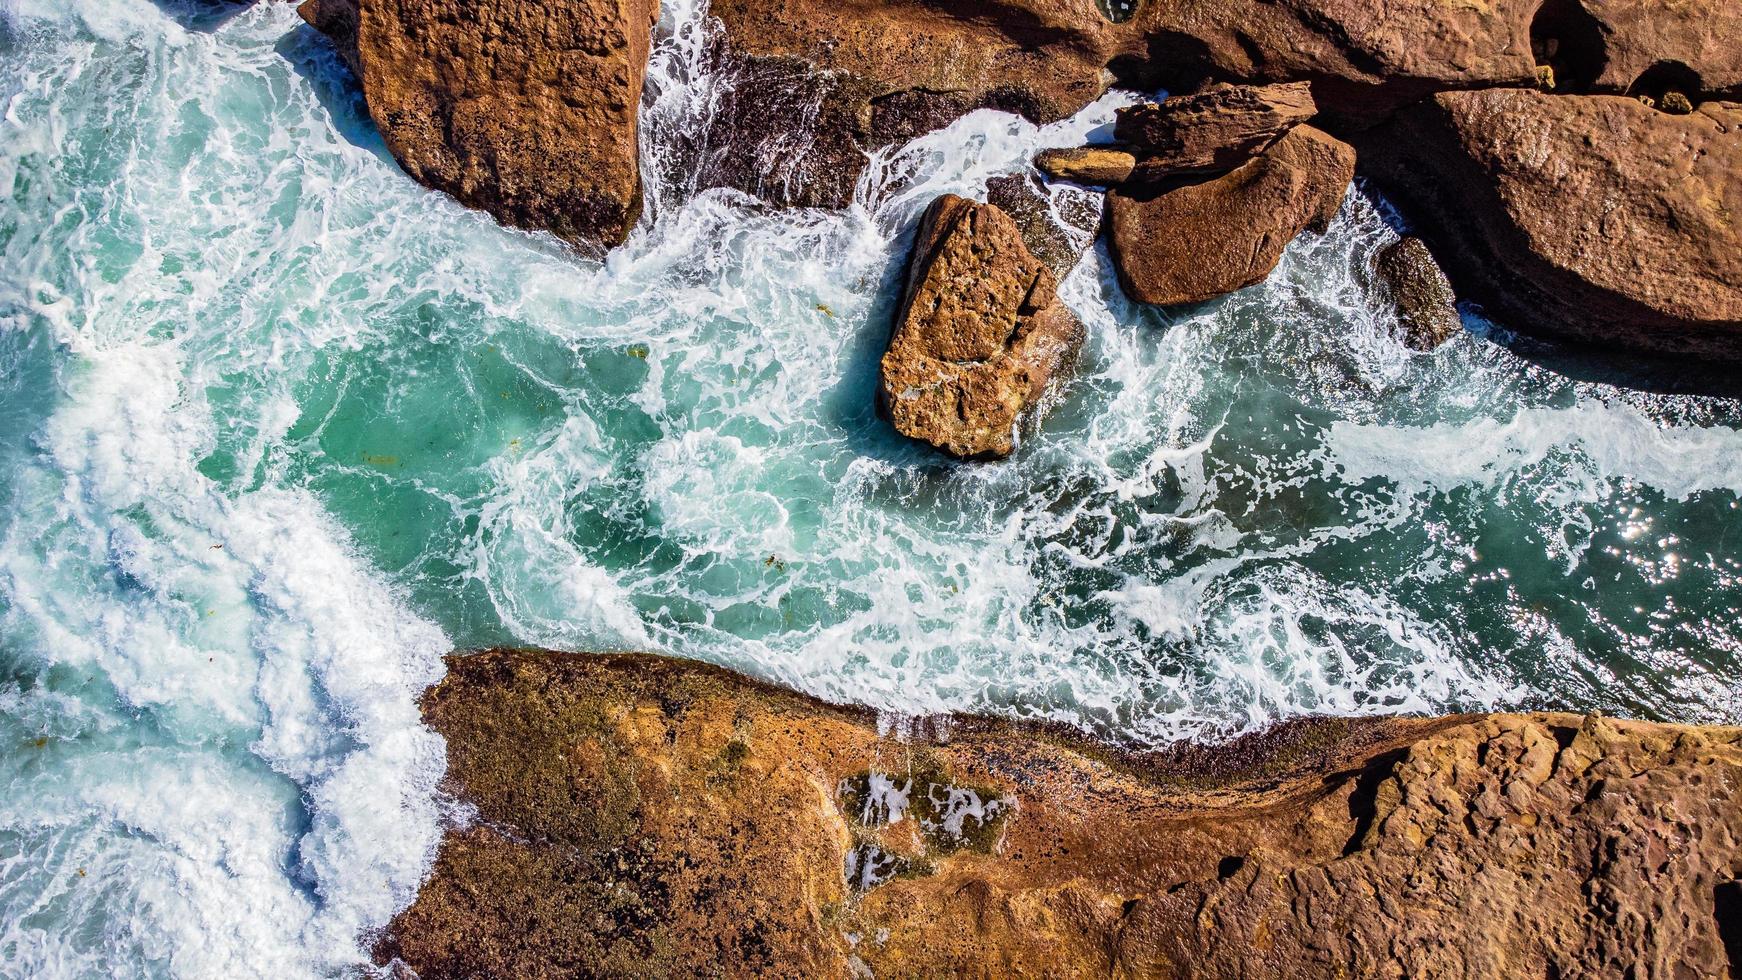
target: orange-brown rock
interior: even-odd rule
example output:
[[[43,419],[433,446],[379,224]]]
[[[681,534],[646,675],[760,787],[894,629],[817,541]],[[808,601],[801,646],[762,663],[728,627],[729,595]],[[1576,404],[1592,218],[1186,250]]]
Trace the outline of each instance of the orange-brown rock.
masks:
[[[1307,82],[1262,86],[1238,85],[1217,86],[1197,94],[1168,98],[1162,102],[1130,106],[1118,110],[1114,136],[1138,154],[1137,178],[1152,181],[1179,174],[1228,171],[1259,154],[1296,126],[1311,119],[1318,112]]]
[[[1742,5],[1716,0],[1664,3],[1657,0],[1546,0],[1533,23],[1533,40],[1538,56],[1556,69],[1557,91],[1577,93],[1630,93],[1642,90],[1656,97],[1670,82],[1685,95],[1698,98],[1727,93],[1732,97],[1742,96],[1742,11]]]
[[[1298,126],[1259,156],[1223,176],[1193,183],[1152,186],[1130,185],[1108,193],[1108,238],[1119,278],[1127,294],[1140,302],[1167,305],[1204,301],[1262,281],[1276,265],[1287,245],[1304,229],[1322,232],[1336,213],[1353,176],[1356,155],[1351,147],[1310,126]]]
[[[643,656],[590,656],[499,651],[450,659],[448,677],[424,698],[424,719],[447,739],[450,792],[477,809],[473,821],[450,829],[417,901],[393,922],[376,952],[384,962],[396,956],[425,980],[468,977],[789,976],[1308,977],[1610,976],[1724,978],[1742,959],[1742,730],[1637,723],[1561,714],[1299,721],[1223,746],[1138,755],[1111,750],[1059,729],[974,718],[935,719],[891,730],[868,711],[830,705],[710,667]]]
[[[946,194],[935,200],[922,217],[907,274],[907,283],[889,347],[881,362],[879,404],[899,432],[963,458],[1002,457],[1013,451],[1020,426],[1031,419],[1048,387],[1071,371],[1085,335],[1082,326],[1057,296],[1055,273],[1030,252],[1015,221],[996,206]]]
[[[1485,303],[1505,323],[1534,332],[1610,347],[1742,358],[1742,140],[1742,105],[1707,101],[1687,116],[1667,114],[1621,96],[1558,96],[1519,89],[1445,94],[1403,113],[1363,142],[1363,156],[1372,175],[1416,214],[1462,293]]]
[[[299,9],[308,22],[331,37],[360,80],[365,101],[390,150],[411,177],[511,225],[551,231],[575,243],[609,246],[623,241],[640,216],[641,200],[637,120],[657,0],[553,0],[534,4],[514,0],[306,0]]]
[[[1041,151],[1035,158],[1035,167],[1052,178],[1090,185],[1109,186],[1118,185],[1130,178],[1137,164],[1137,157],[1127,150],[1113,147],[1086,146],[1070,148],[1054,148]]]

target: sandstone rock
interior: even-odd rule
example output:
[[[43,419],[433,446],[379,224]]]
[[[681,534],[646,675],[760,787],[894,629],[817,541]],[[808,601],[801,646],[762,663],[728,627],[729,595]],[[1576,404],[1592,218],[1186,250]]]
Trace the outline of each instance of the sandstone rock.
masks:
[[[331,37],[361,82],[365,101],[391,152],[411,177],[515,226],[550,230],[572,242],[609,246],[623,241],[638,219],[642,205],[636,122],[658,0],[558,0],[545,4],[508,0],[306,0],[299,10],[308,22]]]
[[[1463,294],[1487,304],[1503,323],[1533,332],[1609,347],[1742,358],[1742,178],[1742,105],[1708,102],[1689,115],[1668,115],[1621,96],[1556,96],[1519,89],[1444,94],[1400,114],[1392,123],[1364,137],[1361,150],[1370,176],[1409,208]]]
[[[449,790],[478,809],[475,821],[449,829],[428,882],[376,948],[383,963],[397,956],[425,980],[488,976],[1023,976],[1286,977],[1352,976],[1726,976],[1742,847],[1742,730],[1646,724],[1560,714],[1298,721],[1225,746],[1124,754],[1057,729],[968,717],[921,722],[899,739],[882,735],[873,712],[822,703],[709,667],[657,658],[499,651],[450,659],[447,677],[424,698],[424,719],[447,739]]]
[[[1404,341],[1409,347],[1422,351],[1430,351],[1457,334],[1463,327],[1456,307],[1456,297],[1445,274],[1420,238],[1406,236],[1378,252],[1374,268],[1397,308]]]
[[[1140,157],[1137,167],[1139,179],[1156,180],[1179,174],[1229,171],[1257,155],[1296,126],[1311,119],[1317,110],[1307,82],[1265,86],[1219,86],[1198,94],[1169,98],[1159,104],[1139,104],[1118,110],[1114,137],[1133,147]]]
[[[1742,93],[1742,11],[1742,6],[1721,0],[1692,0],[1676,4],[1642,0],[1558,0],[1542,8],[1551,15],[1560,9],[1564,24],[1561,56],[1582,59],[1589,92],[1630,93],[1653,87],[1652,76],[1669,76],[1687,85],[1682,92],[1698,100],[1727,94],[1733,100]],[[1543,24],[1535,33],[1546,34],[1552,27]],[[1579,31],[1579,17],[1584,17],[1584,31]]]
[[[1091,185],[1110,186],[1120,184],[1130,177],[1137,163],[1135,155],[1124,149],[1091,146],[1074,148],[1059,148],[1043,150],[1035,158],[1035,166],[1044,173],[1056,179]]]
[[[987,202],[1002,210],[1016,223],[1026,247],[1062,282],[1100,231],[1104,195],[1087,189],[1067,186],[1045,187],[1028,172],[991,178],[987,183]]]
[[[1312,127],[1299,126],[1258,157],[1224,176],[1196,183],[1152,188],[1129,186],[1108,194],[1108,237],[1120,280],[1128,295],[1141,302],[1166,305],[1204,301],[1264,280],[1289,244],[1305,228],[1322,232],[1337,212],[1354,172],[1355,153],[1349,146]]]
[[[1055,274],[1030,253],[1015,222],[997,207],[946,194],[932,203],[922,220],[908,268],[907,283],[890,346],[881,363],[879,403],[898,431],[963,458],[1000,457],[1013,452],[1018,425],[1030,418],[1049,385],[1071,371],[1084,338],[1083,327],[1057,297]]]

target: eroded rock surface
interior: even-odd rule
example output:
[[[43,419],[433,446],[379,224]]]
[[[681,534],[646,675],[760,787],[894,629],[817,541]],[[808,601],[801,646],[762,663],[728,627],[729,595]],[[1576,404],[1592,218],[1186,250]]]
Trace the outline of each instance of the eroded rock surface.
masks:
[[[306,0],[298,10],[309,23],[331,37],[361,82],[365,102],[389,149],[411,177],[515,226],[549,230],[580,245],[609,246],[623,242],[639,217],[642,199],[636,123],[658,0],[555,0],[533,4],[514,0]]]
[[[398,956],[425,980],[485,976],[913,976],[1552,976],[1725,977],[1742,937],[1733,899],[1742,867],[1742,730],[1633,723],[1567,715],[1299,721],[1221,747],[1134,756],[1053,729],[972,718],[932,719],[891,738],[870,712],[822,703],[709,667],[651,657],[495,652],[450,659],[448,677],[424,698],[424,718],[447,740],[450,790],[477,808],[475,821],[449,830],[430,878],[377,948],[383,962]]]
[[[1082,326],[1057,296],[1055,273],[1031,253],[1016,222],[999,207],[945,194],[932,203],[922,219],[909,266],[905,293],[889,348],[881,363],[879,400],[898,432],[964,458],[1007,456],[1014,448],[1019,426],[1030,417],[1051,383],[1071,371],[1085,336]]]
[[[1375,271],[1397,309],[1403,340],[1407,346],[1420,351],[1430,351],[1461,331],[1461,319],[1456,308],[1456,297],[1446,276],[1423,241],[1415,236],[1405,236],[1380,251],[1375,258]]]
[[[1298,126],[1258,157],[1221,177],[1182,185],[1130,186],[1108,193],[1108,237],[1119,278],[1128,295],[1141,302],[1165,305],[1204,301],[1262,281],[1275,267],[1288,243],[1305,229],[1322,232],[1337,212],[1354,172],[1355,150],[1311,126]]]
[[[1137,157],[1131,152],[1122,148],[1087,146],[1083,147],[1046,149],[1036,155],[1035,164],[1039,170],[1056,179],[1091,185],[1111,186],[1121,184],[1131,177],[1137,165]]]
[[[1161,102],[1124,107],[1118,111],[1114,136],[1138,154],[1137,177],[1152,180],[1188,173],[1219,172],[1233,169],[1262,152],[1296,126],[1311,119],[1318,111],[1307,82],[1267,86],[1218,86],[1198,94],[1172,97]]]
[[[1742,358],[1742,121],[1742,104],[1707,102],[1688,115],[1669,115],[1622,96],[1559,96],[1521,90],[1446,93],[1406,111],[1361,142],[1365,167],[1415,213],[1461,291],[1486,303],[1507,322],[1553,336],[1650,351],[1686,351]]]

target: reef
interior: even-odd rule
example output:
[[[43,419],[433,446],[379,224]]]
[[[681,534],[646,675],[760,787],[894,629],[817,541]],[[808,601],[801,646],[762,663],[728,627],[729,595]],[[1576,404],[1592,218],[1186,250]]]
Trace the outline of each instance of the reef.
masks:
[[[424,718],[448,741],[448,790],[464,806],[420,895],[381,937],[376,955],[424,977],[739,976],[1569,976],[1726,977],[1742,963],[1742,729],[1631,722],[1566,714],[1297,720],[1223,744],[1137,754],[1056,727],[963,716],[894,721],[864,709],[832,705],[710,666],[654,657],[499,650],[450,658],[448,677],[424,696]]]

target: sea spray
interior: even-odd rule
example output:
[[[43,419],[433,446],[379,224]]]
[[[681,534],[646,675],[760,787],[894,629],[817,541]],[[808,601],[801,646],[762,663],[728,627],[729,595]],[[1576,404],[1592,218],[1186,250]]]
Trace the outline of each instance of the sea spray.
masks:
[[[393,165],[332,49],[284,5],[13,1],[5,6],[0,85],[0,492],[0,963],[16,975],[335,975],[367,961],[367,939],[415,889],[437,835],[441,744],[418,724],[415,701],[447,648],[512,643],[691,655],[902,717],[959,709],[1066,721],[1130,745],[1226,736],[1298,714],[1563,706],[1692,720],[1742,720],[1733,679],[1742,663],[1737,407],[1731,401],[1630,393],[1558,376],[1475,334],[1422,356],[1400,346],[1367,264],[1396,231],[1359,189],[1324,236],[1303,236],[1264,285],[1188,310],[1142,309],[1120,295],[1105,250],[1091,248],[1060,288],[1091,332],[1079,376],[1013,460],[960,466],[895,436],[873,412],[871,396],[914,217],[940,192],[978,195],[1041,148],[1100,138],[1123,92],[1049,127],[988,110],[872,155],[847,210],[785,210],[688,180],[723,89],[701,5],[666,3],[643,114],[649,207],[629,244],[597,263],[420,189]]]

